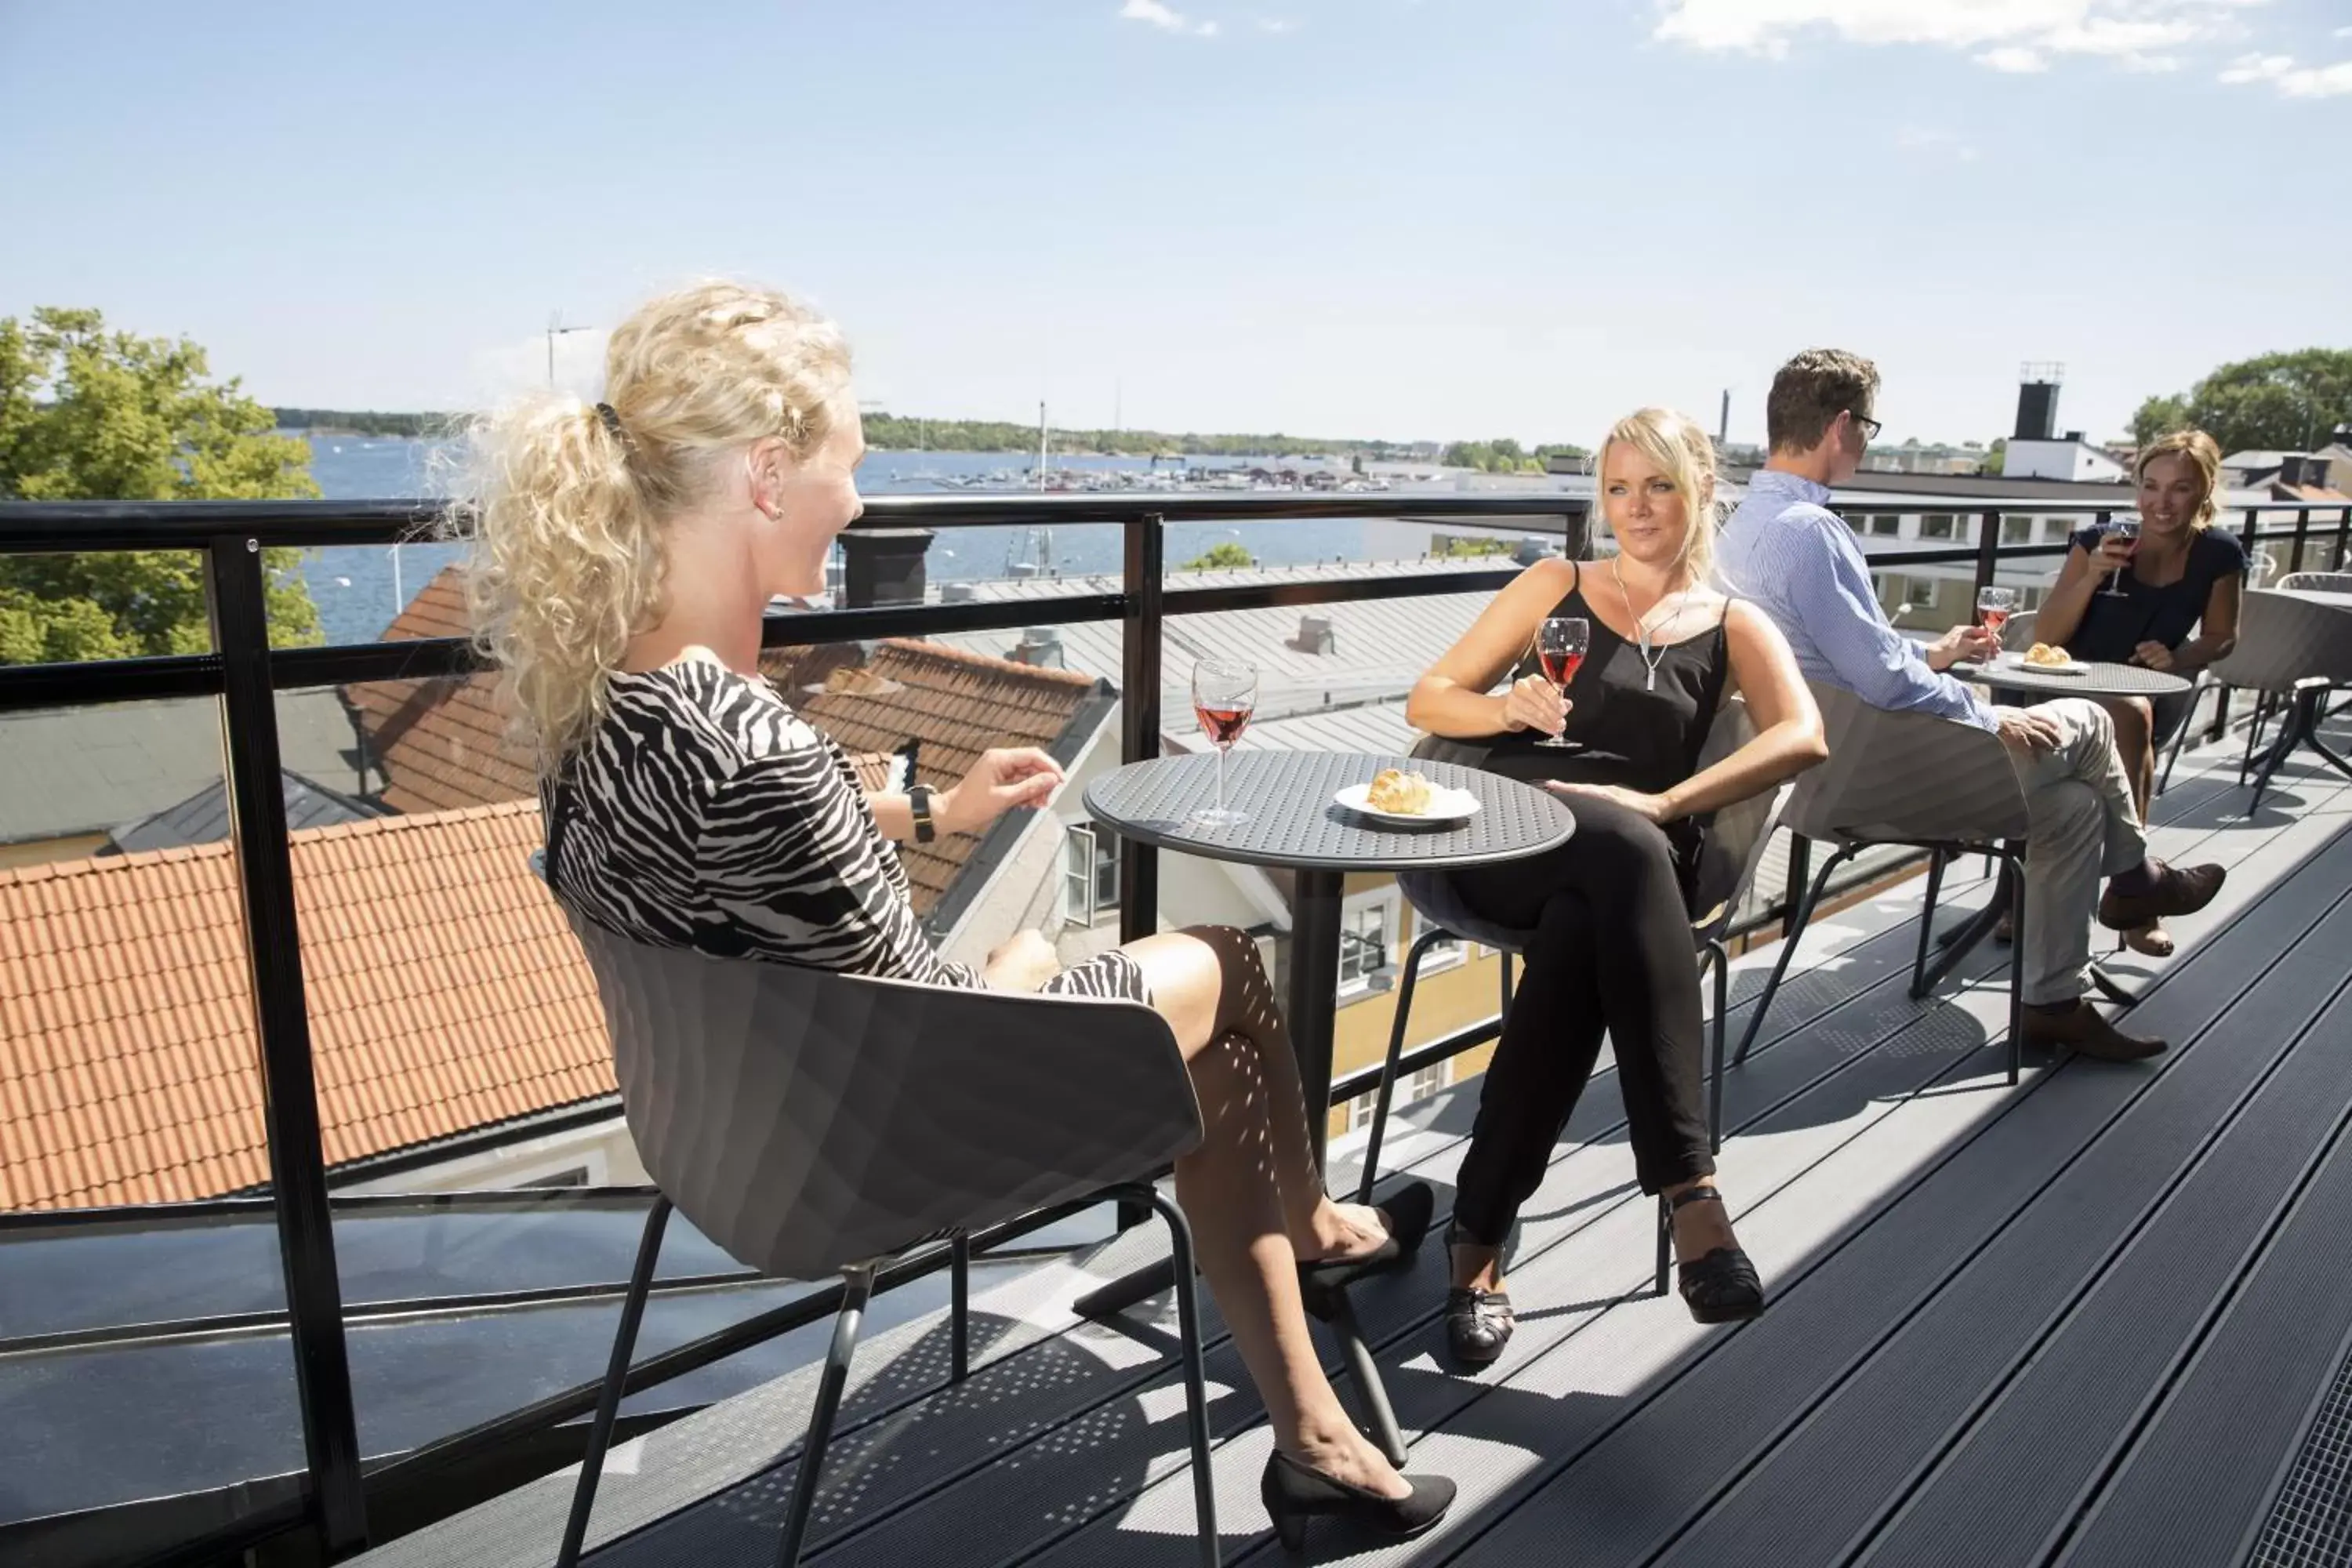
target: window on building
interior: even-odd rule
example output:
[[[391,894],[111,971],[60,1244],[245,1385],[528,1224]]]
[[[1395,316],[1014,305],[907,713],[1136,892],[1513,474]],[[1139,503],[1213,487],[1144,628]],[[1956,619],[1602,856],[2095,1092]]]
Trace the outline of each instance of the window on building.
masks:
[[[1430,1098],[1446,1086],[1451,1062],[1438,1062],[1400,1079],[1395,1086],[1391,1104],[1392,1111]],[[1377,1109],[1377,1089],[1352,1098],[1348,1103],[1348,1126],[1351,1131],[1363,1129],[1370,1125]]]
[[[2023,544],[2031,542],[2033,530],[2033,520],[2030,517],[2004,516],[2002,522],[2001,542],[2005,544]]]
[[[1068,923],[1087,926],[1118,911],[1119,898],[1119,863],[1116,840],[1101,834],[1090,825],[1071,825],[1066,838],[1066,896]]]
[[[589,1185],[590,1171],[585,1165],[573,1167],[521,1182],[517,1186],[525,1189],[580,1187]]]
[[[2021,611],[2036,611],[2043,597],[2044,590],[2039,586],[2029,586],[2019,590],[2018,608]]]
[[[1339,984],[1341,994],[1366,989],[1372,977],[1389,966],[1391,942],[1397,928],[1397,899],[1392,889],[1351,901],[1342,912]]]
[[[2067,520],[2063,518],[2044,518],[2042,522],[2043,542],[2052,543],[2063,542],[2069,536],[2071,530]]]
[[[1877,537],[1897,537],[1900,533],[1900,517],[1894,514],[1882,514],[1869,518],[1869,533]]]
[[[1924,514],[1921,521],[1920,537],[1924,539],[1950,540],[1956,537],[1956,520],[1954,514]]]

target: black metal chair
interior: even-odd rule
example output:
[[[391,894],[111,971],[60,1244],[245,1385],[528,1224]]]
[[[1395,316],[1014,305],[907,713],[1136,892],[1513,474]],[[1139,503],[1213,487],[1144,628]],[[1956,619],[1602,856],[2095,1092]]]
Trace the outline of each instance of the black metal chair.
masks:
[[[2208,691],[2224,691],[2246,685],[2256,690],[2256,704],[2249,721],[2237,781],[2242,788],[2256,767],[2256,757],[2269,722],[2283,705],[2293,701],[2292,693],[2271,690],[2242,677],[2253,673],[2253,665],[2237,665],[2234,653],[2199,672],[2189,700],[2189,720],[2183,722],[2166,747],[2164,764],[2158,781],[2157,793],[2162,795],[2192,727],[2194,711]],[[2352,572],[2300,572],[2283,576],[2273,587],[2276,593],[2307,590],[2352,594]],[[2251,572],[2247,598],[2262,591],[2259,573]],[[2246,640],[2242,600],[2239,643]]]
[[[777,1562],[797,1564],[863,1316],[880,1264],[911,1246],[951,1237],[960,1304],[969,1230],[1092,1194],[1155,1207],[1171,1229],[1201,1563],[1220,1562],[1190,1227],[1150,1178],[1201,1138],[1199,1112],[1174,1036],[1160,1016],[1137,1004],[927,986],[775,963],[722,959],[629,941],[572,914],[570,921],[594,972],[609,1026],[626,1124],[659,1194],[647,1216],[557,1563],[572,1568],[583,1543],[671,1205],[744,1266],[783,1279],[845,1278],[845,1291],[799,1463]],[[968,1365],[962,1313],[956,1313],[955,1377]]]
[[[1930,868],[1911,986],[1913,998],[1924,997],[1991,928],[2000,915],[2000,899],[1961,930],[1932,968],[1928,963],[1937,899],[1946,864],[1961,855],[1982,853],[2002,866],[2017,952],[2026,939],[2022,844],[2030,831],[2026,802],[2004,743],[1989,731],[1925,714],[1878,710],[1841,688],[1809,682],[1824,720],[1831,755],[1825,763],[1800,777],[1783,815],[1784,824],[1799,836],[1834,846],[1794,910],[1779,955],[1733,1060],[1744,1062],[1770,1007],[1801,936],[1839,865],[1868,847],[1891,844],[1927,849]],[[2011,963],[2009,1082],[2020,1081],[2022,1044],[2022,963]]]
[[[1713,1148],[1720,1151],[1729,958],[1724,938],[1759,863],[1790,786],[1726,806],[1709,819],[1692,900],[1694,944],[1702,974],[1712,973],[1710,1137]],[[1525,952],[1534,933],[1498,926],[1479,918],[1464,904],[1446,878],[1441,873],[1406,873],[1398,880],[1421,918],[1421,928],[1406,956],[1364,1160],[1358,1201],[1370,1204],[1419,973],[1430,951],[1442,942],[1469,940],[1499,952],[1502,1014],[1512,1005],[1512,959]],[[1708,767],[1754,737],[1744,702],[1734,696],[1713,724],[1698,766]],[[1662,1199],[1657,1290],[1664,1295],[1669,1287],[1671,1239]],[[1453,752],[1453,743],[1429,737],[1413,748],[1415,757]]]

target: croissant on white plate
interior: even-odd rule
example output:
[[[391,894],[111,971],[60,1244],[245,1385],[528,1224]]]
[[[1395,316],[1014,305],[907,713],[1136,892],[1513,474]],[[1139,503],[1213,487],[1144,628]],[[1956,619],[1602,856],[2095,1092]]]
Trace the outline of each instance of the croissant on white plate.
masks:
[[[1377,774],[1367,791],[1367,804],[1375,810],[1400,815],[1424,815],[1429,810],[1433,798],[1432,787],[1426,779],[1418,774],[1395,769],[1384,769]]]

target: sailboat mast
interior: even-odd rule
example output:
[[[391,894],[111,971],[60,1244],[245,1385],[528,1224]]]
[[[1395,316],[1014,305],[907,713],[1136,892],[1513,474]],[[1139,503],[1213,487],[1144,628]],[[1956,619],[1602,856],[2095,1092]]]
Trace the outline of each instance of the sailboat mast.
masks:
[[[1041,492],[1047,488],[1047,468],[1048,433],[1045,405],[1041,399],[1040,407],[1040,422],[1039,448],[1037,467],[1037,487]]]

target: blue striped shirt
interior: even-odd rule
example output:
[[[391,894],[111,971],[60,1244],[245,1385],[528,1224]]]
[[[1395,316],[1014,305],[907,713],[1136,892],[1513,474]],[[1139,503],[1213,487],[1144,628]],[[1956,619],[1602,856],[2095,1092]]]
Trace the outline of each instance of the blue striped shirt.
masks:
[[[1744,500],[1725,527],[1717,555],[1727,589],[1756,602],[1786,635],[1805,677],[1843,688],[1881,710],[1922,711],[1990,731],[1998,724],[1992,710],[1963,683],[1931,668],[1918,646],[1892,627],[1877,600],[1866,558],[1845,524],[1826,508],[1832,490],[1796,475],[1766,468],[1750,479]]]

